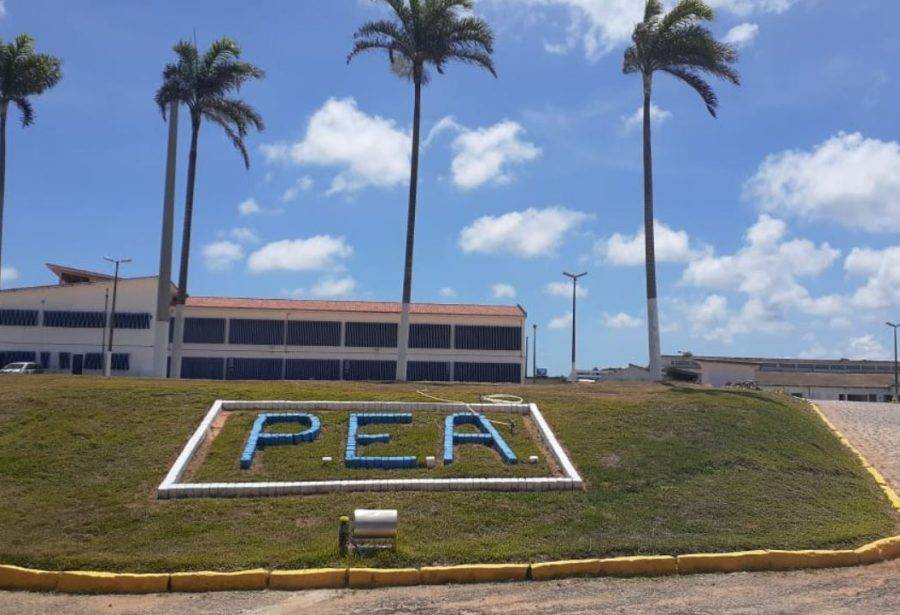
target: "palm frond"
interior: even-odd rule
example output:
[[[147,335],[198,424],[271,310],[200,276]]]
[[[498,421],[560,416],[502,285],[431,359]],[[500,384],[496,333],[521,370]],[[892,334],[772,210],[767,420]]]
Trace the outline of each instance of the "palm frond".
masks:
[[[29,100],[25,97],[15,97],[10,100],[17,106],[21,114],[21,122],[23,127],[33,124],[35,116],[33,106]]]
[[[702,98],[709,112],[713,117],[717,117],[718,98],[715,92],[712,88],[700,75],[688,68],[677,66],[663,67],[661,70],[681,80],[694,89]]]
[[[702,0],[680,0],[677,5],[662,18],[659,25],[659,32],[667,32],[673,28],[684,24],[688,24],[697,20],[711,21],[714,17],[714,11]]]
[[[650,21],[661,14],[662,14],[664,9],[660,0],[647,0],[645,7],[644,17],[643,20],[645,23]]]
[[[22,126],[29,126],[34,122],[35,112],[29,97],[41,94],[56,85],[62,79],[61,60],[51,55],[36,53],[33,38],[27,34],[21,34],[8,44],[0,44],[0,102],[5,107],[12,103],[21,111]]]

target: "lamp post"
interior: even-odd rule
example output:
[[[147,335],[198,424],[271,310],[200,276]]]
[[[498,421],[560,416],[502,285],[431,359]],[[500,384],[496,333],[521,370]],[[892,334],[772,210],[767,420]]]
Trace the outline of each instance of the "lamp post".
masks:
[[[536,381],[537,375],[536,367],[537,361],[536,362],[537,353],[537,331],[538,325],[533,323],[532,354],[532,360],[533,364],[532,375]]]
[[[563,275],[571,279],[573,284],[572,299],[572,319],[573,317],[572,328],[571,355],[571,367],[570,380],[573,382],[577,381],[576,364],[576,307],[577,285],[578,279],[588,274],[586,271],[578,274],[563,272]]]
[[[157,282],[157,295],[156,318],[154,326],[154,375],[159,378],[167,378],[167,360],[169,356],[169,333],[171,305],[172,301],[171,280],[175,180],[177,155],[178,117],[178,103],[172,102],[168,114],[169,123],[164,192],[159,271]],[[176,378],[180,377],[180,369],[173,372]]]
[[[895,324],[887,321],[887,325],[893,328],[894,344],[894,392],[893,399],[894,403],[900,403],[900,371],[898,371],[898,328],[900,328],[900,324]]]
[[[119,269],[121,264],[130,263],[132,259],[115,259],[108,257],[102,257],[107,261],[115,265],[112,302],[109,319],[109,327],[108,346],[105,354],[104,371],[104,375],[107,377],[111,376],[112,365],[111,367],[112,358],[113,342],[115,324],[116,305],[117,293],[117,287],[119,276]]]

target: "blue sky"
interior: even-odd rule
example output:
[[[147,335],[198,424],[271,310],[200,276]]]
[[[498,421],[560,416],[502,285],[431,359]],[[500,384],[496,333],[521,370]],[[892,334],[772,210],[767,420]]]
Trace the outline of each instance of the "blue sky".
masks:
[[[385,13],[369,0],[305,2],[4,0],[0,36],[33,33],[39,49],[64,58],[64,79],[55,89],[36,100],[37,124],[10,127],[4,258],[6,286],[47,283],[46,261],[103,269],[103,254],[131,256],[130,274],[151,275],[157,266],[166,128],[151,99],[175,41],[195,36],[202,47],[223,34],[239,40],[246,59],[267,70],[266,80],[246,86],[241,95],[263,114],[268,128],[249,140],[253,164],[249,172],[216,126],[201,131],[190,292],[199,295],[327,297],[396,300],[401,286],[412,87],[390,74],[385,57],[372,54],[345,65],[355,27]],[[695,94],[663,75],[656,81],[654,129],[659,268],[664,352],[881,358],[889,355],[888,318],[900,319],[900,113],[898,4],[884,0],[860,0],[852,6],[823,0],[716,0],[715,34],[741,45],[741,88],[719,83],[720,119],[711,119]],[[475,9],[495,27],[498,79],[470,67],[452,66],[424,92],[423,130],[429,138],[423,151],[413,297],[419,301],[522,303],[539,329],[539,364],[561,373],[567,365],[569,295],[557,288],[563,270],[588,270],[579,304],[579,366],[587,367],[646,362],[644,285],[639,228],[642,218],[639,79],[621,74],[622,53],[641,0],[479,0]],[[183,122],[179,153],[178,212],[181,216],[188,136]]]

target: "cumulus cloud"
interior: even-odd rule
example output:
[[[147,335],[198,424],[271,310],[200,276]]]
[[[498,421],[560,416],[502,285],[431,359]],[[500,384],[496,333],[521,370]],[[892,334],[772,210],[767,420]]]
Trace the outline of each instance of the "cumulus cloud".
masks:
[[[462,128],[460,134],[452,141],[453,158],[451,164],[451,170],[454,184],[461,189],[467,190],[487,184],[506,184],[512,180],[510,166],[534,160],[541,154],[540,148],[522,138],[525,132],[523,127],[516,122],[507,120],[489,127],[472,129]]]
[[[238,206],[238,210],[241,216],[248,216],[260,213],[262,212],[262,209],[254,198],[249,198],[242,202]]]
[[[315,180],[308,176],[302,176],[291,186],[284,191],[281,197],[282,202],[292,202],[298,197],[301,192],[306,192],[312,189]]]
[[[739,48],[744,47],[752,43],[758,35],[759,29],[759,25],[752,23],[746,22],[735,26],[728,31],[722,40]]]
[[[19,274],[16,268],[9,266],[5,266],[0,269],[0,282],[5,283],[11,282],[16,280],[19,278]]]
[[[259,239],[256,233],[252,229],[245,227],[239,227],[233,229],[229,232],[229,236],[235,241],[246,244],[253,244],[258,243]]]
[[[654,224],[655,257],[657,262],[686,262],[709,254],[709,248],[705,247],[701,249],[691,246],[690,238],[687,232],[683,230],[676,230],[657,220]],[[616,233],[604,240],[598,241],[594,247],[594,251],[603,260],[611,264],[619,266],[630,266],[643,265],[645,261],[644,232],[642,226],[632,235],[627,235]]]
[[[443,287],[438,290],[439,294],[442,298],[449,299],[456,298],[457,294],[456,290],[451,287]]]
[[[850,228],[858,228],[871,232],[900,232],[900,144],[895,141],[884,141],[864,137],[859,133],[840,133],[808,151],[790,150],[768,156],[744,188],[745,198],[757,201],[765,211],[811,219],[831,220]]]
[[[643,106],[639,106],[634,113],[622,117],[621,120],[626,132],[643,125]],[[651,124],[659,125],[672,117],[672,113],[657,106],[651,102],[650,113],[650,118]]]
[[[566,234],[589,218],[587,214],[562,207],[552,207],[543,209],[530,208],[522,211],[515,211],[497,216],[485,216],[477,219],[470,225],[460,230],[459,245],[464,253],[483,253],[490,254],[505,253],[524,258],[532,258],[552,255]]]
[[[340,278],[326,278],[316,283],[311,289],[311,294],[316,297],[324,298],[341,297],[345,297],[350,295],[356,290],[356,281],[351,277],[342,277]]]
[[[491,286],[491,290],[493,298],[498,299],[512,299],[516,297],[516,290],[512,285],[504,283],[497,283]]]
[[[861,336],[851,339],[848,345],[848,358],[853,359],[859,359],[882,360],[888,358],[888,353],[884,346],[871,334]]]
[[[337,99],[331,98],[309,118],[303,139],[294,143],[280,143],[263,145],[261,149],[267,160],[306,165],[337,167],[341,169],[331,182],[327,194],[351,193],[367,187],[391,188],[407,182],[409,174],[409,154],[411,137],[408,132],[397,127],[393,120],[367,114],[358,108],[356,100],[352,98]]]
[[[551,320],[547,326],[551,329],[562,329],[567,328],[571,326],[573,320],[573,316],[571,312],[566,313]]]
[[[230,269],[236,263],[241,261],[244,256],[243,248],[237,243],[230,241],[224,240],[207,244],[202,249],[202,255],[208,269],[215,271],[225,271]]]
[[[572,294],[572,282],[558,281],[547,283],[544,288],[544,292],[549,295],[566,298],[571,298]],[[576,288],[576,297],[586,297],[589,291],[582,285],[578,285]]]
[[[620,312],[613,315],[606,313],[603,314],[603,322],[605,327],[611,329],[628,329],[637,328],[641,326],[643,322],[640,318],[634,317],[624,312]]]
[[[865,284],[855,291],[852,297],[852,302],[855,307],[866,309],[880,309],[900,305],[900,246],[894,246],[881,250],[865,248],[854,248],[847,257],[843,266],[849,276],[866,278]]]
[[[335,237],[327,235],[318,235],[306,239],[284,240],[268,243],[250,255],[248,262],[249,269],[254,272],[285,271],[307,271],[333,269],[339,266],[340,261],[353,255],[353,250],[343,237]]]

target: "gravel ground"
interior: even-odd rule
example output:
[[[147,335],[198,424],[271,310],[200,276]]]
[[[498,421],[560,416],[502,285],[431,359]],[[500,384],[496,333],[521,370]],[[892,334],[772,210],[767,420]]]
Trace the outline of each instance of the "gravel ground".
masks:
[[[853,402],[817,401],[816,403],[822,411],[868,460],[876,468],[882,473],[895,491],[900,491],[900,404]]]
[[[604,612],[627,613],[806,613],[820,615],[835,613],[900,613],[900,560],[864,567],[782,573],[743,573],[657,578],[612,579],[607,578],[486,585],[394,588],[368,591],[249,592],[194,594],[167,594],[144,596],[77,596],[0,592],[0,613],[48,615],[74,615],[100,613],[115,615],[138,613],[167,614],[195,613],[214,614],[255,614],[259,615],[351,613],[374,615],[393,613],[461,614],[490,613],[544,613],[567,614]]]

